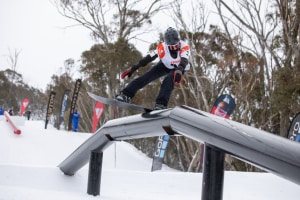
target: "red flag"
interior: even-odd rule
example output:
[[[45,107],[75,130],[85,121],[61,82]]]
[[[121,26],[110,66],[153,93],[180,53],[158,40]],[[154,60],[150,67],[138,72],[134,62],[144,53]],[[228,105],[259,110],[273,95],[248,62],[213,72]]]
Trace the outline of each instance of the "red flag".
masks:
[[[93,116],[92,129],[92,133],[94,133],[97,126],[99,120],[102,114],[104,109],[104,105],[100,102],[96,102],[94,109]]]
[[[29,103],[29,99],[25,98],[26,99],[23,99],[20,112],[20,116],[24,116],[23,115]]]

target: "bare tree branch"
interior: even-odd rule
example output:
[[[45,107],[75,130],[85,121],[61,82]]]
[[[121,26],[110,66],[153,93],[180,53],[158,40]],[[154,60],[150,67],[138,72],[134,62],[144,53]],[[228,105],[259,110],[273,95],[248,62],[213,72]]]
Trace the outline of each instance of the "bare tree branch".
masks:
[[[147,25],[151,24],[151,17],[160,12],[168,7],[168,3],[164,3],[160,0],[145,1],[139,0],[126,0],[122,1],[118,0],[79,0],[75,1],[69,0],[53,0],[53,3],[60,14],[78,23],[91,31],[91,33],[95,40],[99,40],[106,44],[122,39],[127,40],[136,37],[136,33],[139,34],[142,27],[147,27]]]
[[[8,62],[11,67],[12,71],[16,72],[17,65],[19,56],[21,52],[21,50],[19,51],[16,49],[13,50],[13,53],[9,48]]]

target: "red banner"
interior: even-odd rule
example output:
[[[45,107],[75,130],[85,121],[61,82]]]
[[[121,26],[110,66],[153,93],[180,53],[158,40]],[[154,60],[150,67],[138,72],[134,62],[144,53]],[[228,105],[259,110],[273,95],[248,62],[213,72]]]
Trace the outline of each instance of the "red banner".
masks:
[[[98,122],[103,112],[104,108],[104,107],[103,103],[99,102],[96,102],[94,109],[93,116],[92,129],[92,133],[94,133],[96,129]]]
[[[20,116],[24,116],[23,115],[29,103],[29,99],[25,98],[25,100],[24,98],[21,105]]]

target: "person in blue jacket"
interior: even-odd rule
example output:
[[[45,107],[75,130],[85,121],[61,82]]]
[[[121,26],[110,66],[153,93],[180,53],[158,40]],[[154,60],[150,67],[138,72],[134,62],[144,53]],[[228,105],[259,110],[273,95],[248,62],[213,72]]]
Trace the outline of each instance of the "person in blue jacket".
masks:
[[[2,107],[0,107],[0,115],[3,115],[4,113],[4,111]]]
[[[73,113],[72,118],[72,127],[74,132],[77,132],[78,131],[78,127],[80,116],[80,115],[77,111],[76,109]]]

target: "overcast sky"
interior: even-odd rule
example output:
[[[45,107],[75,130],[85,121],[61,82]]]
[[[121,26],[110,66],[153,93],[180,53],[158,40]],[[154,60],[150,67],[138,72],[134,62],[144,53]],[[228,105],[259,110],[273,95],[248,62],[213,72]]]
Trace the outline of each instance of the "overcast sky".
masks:
[[[82,52],[89,49],[95,42],[90,38],[88,30],[81,26],[74,26],[74,22],[60,15],[55,7],[51,4],[50,0],[0,0],[0,25],[1,29],[0,36],[0,70],[12,69],[8,58],[16,52],[20,52],[17,62],[17,66],[16,71],[22,75],[25,83],[43,90],[45,90],[48,83],[50,83],[52,75],[60,73],[66,59],[71,58],[75,60],[77,66],[80,65],[79,59]],[[134,45],[145,46],[142,41],[132,41]],[[158,33],[152,34],[158,36]]]
[[[94,43],[89,36],[89,32],[83,27],[77,27],[65,28],[75,23],[60,15],[54,6],[47,0],[0,0],[0,25],[1,29],[0,36],[0,70],[4,70],[11,67],[8,60],[9,55],[13,55],[15,51],[20,52],[16,71],[23,75],[24,82],[30,85],[42,89],[46,89],[46,85],[50,83],[52,75],[59,72],[60,67],[63,67],[64,60],[71,58],[79,60],[82,52],[89,49]]]
[[[90,38],[88,30],[81,26],[74,26],[74,22],[60,15],[55,7],[51,4],[50,0],[1,0],[0,3],[0,70],[12,69],[8,58],[16,52],[20,52],[18,59],[16,71],[22,75],[25,83],[37,88],[44,90],[51,80],[52,74],[59,74],[64,65],[64,61],[70,58],[74,59],[76,67],[80,65],[80,56],[83,51],[88,50],[95,42]],[[153,31],[147,35],[144,35],[142,40],[130,40],[144,55],[146,53],[150,43],[157,41],[158,35],[170,26],[174,26],[174,22],[164,14],[156,17],[152,21],[152,27]],[[190,4],[184,0],[182,7],[188,9]],[[189,11],[185,13],[191,14]],[[188,19],[192,18],[189,15]]]

